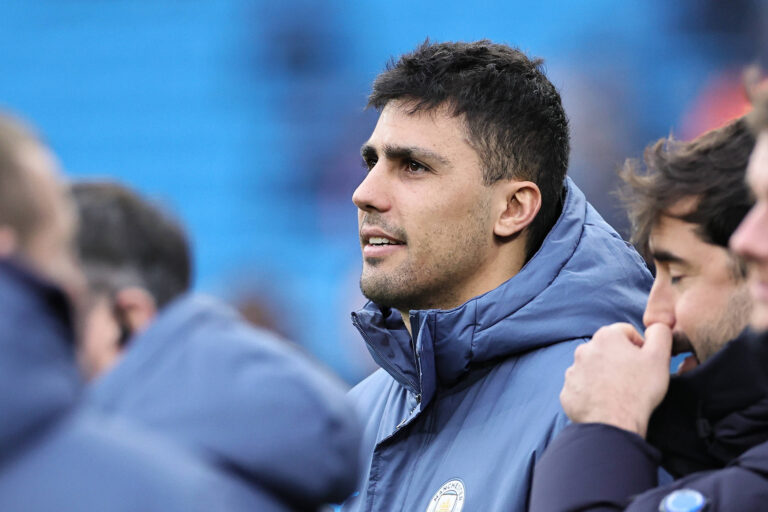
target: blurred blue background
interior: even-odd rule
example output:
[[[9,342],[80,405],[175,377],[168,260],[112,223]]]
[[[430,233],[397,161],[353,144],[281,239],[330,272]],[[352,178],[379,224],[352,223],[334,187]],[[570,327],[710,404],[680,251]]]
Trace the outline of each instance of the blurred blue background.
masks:
[[[196,288],[236,303],[252,321],[266,325],[306,348],[349,382],[356,382],[374,367],[349,320],[349,312],[365,303],[357,287],[360,264],[355,209],[349,198],[362,177],[359,149],[375,125],[376,113],[363,110],[370,83],[390,57],[410,50],[427,37],[437,41],[489,39],[510,44],[544,60],[548,75],[560,90],[572,125],[571,175],[605,217],[626,233],[626,221],[610,192],[616,185],[615,170],[627,156],[640,157],[645,144],[671,133],[687,139],[744,112],[747,104],[739,85],[743,65],[764,60],[768,19],[766,2],[745,0],[543,1],[355,1],[136,0],[4,0],[0,5],[0,106],[27,118],[39,127],[72,178],[113,177],[167,205],[187,226],[195,246]]]

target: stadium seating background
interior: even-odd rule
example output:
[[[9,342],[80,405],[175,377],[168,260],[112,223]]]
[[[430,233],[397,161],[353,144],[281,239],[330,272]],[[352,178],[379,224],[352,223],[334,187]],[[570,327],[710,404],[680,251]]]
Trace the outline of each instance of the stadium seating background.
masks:
[[[249,316],[295,340],[352,383],[371,370],[371,362],[348,321],[348,312],[365,302],[356,287],[360,264],[355,209],[349,197],[362,176],[358,148],[372,130],[377,115],[363,110],[370,83],[389,57],[409,50],[428,37],[436,41],[486,38],[509,43],[544,59],[549,76],[560,89],[573,126],[572,175],[604,215],[625,231],[626,223],[608,192],[615,184],[615,167],[627,156],[639,157],[647,142],[670,133],[686,139],[741,112],[745,104],[738,85],[741,67],[763,57],[768,26],[764,3],[744,0],[627,1],[535,2],[445,0],[438,2],[350,0],[264,2],[240,0],[105,0],[4,0],[0,5],[0,106],[33,120],[58,154],[68,175],[75,178],[115,177],[166,205],[188,225],[195,247],[197,288],[240,304]]]

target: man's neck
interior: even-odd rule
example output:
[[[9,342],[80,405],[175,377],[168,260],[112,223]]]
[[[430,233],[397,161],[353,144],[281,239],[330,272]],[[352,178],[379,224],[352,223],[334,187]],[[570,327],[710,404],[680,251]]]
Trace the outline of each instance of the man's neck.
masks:
[[[489,269],[485,273],[475,277],[472,283],[462,288],[462,293],[430,306],[429,309],[438,309],[443,310],[452,309],[466,303],[473,298],[493,290],[516,275],[522,268],[525,263],[525,254],[519,247],[515,250],[510,249],[497,256],[495,260],[485,262]],[[413,337],[410,319],[410,309],[398,310],[409,333]],[[524,241],[519,242],[524,245]]]
[[[410,319],[410,312],[407,310],[399,310],[400,313],[403,320],[403,322],[410,336],[412,337],[412,333]]]

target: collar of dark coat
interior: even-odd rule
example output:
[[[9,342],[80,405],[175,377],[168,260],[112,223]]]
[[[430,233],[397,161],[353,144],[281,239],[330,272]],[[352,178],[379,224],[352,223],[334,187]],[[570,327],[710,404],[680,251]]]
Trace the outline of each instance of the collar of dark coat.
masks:
[[[684,375],[672,377],[667,395],[652,417],[647,440],[662,451],[662,466],[677,477],[698,471],[722,468],[748,450],[768,440],[768,340],[768,336],[745,331],[704,364]]]

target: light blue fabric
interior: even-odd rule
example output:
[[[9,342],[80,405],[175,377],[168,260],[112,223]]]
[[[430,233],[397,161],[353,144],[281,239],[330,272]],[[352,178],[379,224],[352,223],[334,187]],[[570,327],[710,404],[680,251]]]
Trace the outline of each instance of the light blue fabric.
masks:
[[[340,511],[426,511],[432,498],[447,481],[462,480],[464,491],[463,511],[525,511],[533,465],[554,435],[567,424],[558,399],[566,368],[572,363],[573,350],[603,325],[623,321],[639,326],[652,278],[640,256],[607,225],[569,178],[562,214],[537,253],[518,274],[503,284],[453,310],[410,311],[415,344],[411,340],[397,312],[369,303],[352,317],[381,369],[350,391],[367,423],[363,444],[368,454],[359,496],[349,499]]]
[[[244,483],[256,493],[266,492],[285,505],[285,510],[315,510],[322,504],[344,499],[354,490],[359,472],[361,426],[342,385],[283,340],[266,331],[249,326],[231,308],[211,298],[189,295],[176,301],[163,310],[146,331],[131,342],[121,362],[92,387],[88,396],[88,406],[108,416],[130,421],[202,456],[231,481]]]

